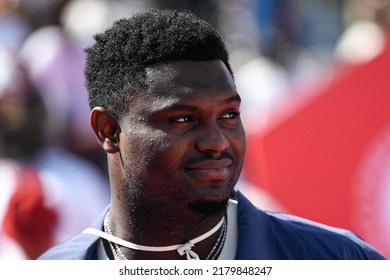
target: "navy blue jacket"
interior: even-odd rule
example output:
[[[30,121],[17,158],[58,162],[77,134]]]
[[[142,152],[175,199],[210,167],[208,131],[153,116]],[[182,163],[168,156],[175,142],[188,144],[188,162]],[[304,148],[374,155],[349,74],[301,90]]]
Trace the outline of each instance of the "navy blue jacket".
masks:
[[[287,214],[266,212],[257,208],[248,201],[239,191],[237,195],[238,205],[238,243],[236,259],[247,260],[286,260],[290,259],[303,260],[311,259],[315,260],[350,259],[354,260],[361,259],[385,259],[382,255],[352,232],[347,230],[328,226],[295,216]],[[52,248],[42,255],[39,259],[70,260],[97,260],[97,248],[99,237],[89,234],[82,233]],[[102,215],[91,227],[101,229],[106,210]]]

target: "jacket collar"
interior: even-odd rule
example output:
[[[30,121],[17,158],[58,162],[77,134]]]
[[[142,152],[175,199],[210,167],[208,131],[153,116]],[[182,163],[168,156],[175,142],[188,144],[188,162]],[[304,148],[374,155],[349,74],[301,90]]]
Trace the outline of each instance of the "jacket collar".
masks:
[[[238,209],[238,225],[239,229],[238,236],[238,246],[236,255],[236,259],[247,260],[251,259],[256,260],[266,259],[268,260],[277,259],[277,252],[273,236],[272,228],[269,220],[269,216],[264,212],[258,209],[241,193],[237,191]]]

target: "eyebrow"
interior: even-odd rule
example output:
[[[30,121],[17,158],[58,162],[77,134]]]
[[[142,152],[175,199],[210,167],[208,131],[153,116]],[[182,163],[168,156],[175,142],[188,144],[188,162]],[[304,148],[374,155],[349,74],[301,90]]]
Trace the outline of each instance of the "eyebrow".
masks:
[[[174,111],[192,111],[197,112],[202,111],[202,108],[195,106],[183,104],[175,104],[171,106],[169,106],[165,109],[167,110]],[[234,95],[222,101],[221,104],[224,105],[237,102],[240,103],[241,103],[241,97],[237,94]]]
[[[228,104],[233,102],[237,102],[241,103],[241,99],[240,95],[236,94],[234,94],[234,95],[226,99],[221,103],[224,104]]]

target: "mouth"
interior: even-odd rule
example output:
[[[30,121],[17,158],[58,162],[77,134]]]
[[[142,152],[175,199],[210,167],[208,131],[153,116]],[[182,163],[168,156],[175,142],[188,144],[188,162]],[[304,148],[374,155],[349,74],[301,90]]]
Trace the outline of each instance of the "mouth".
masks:
[[[225,159],[213,160],[207,160],[187,165],[183,168],[192,176],[201,181],[223,181],[229,178],[230,173],[230,169],[233,162],[229,159],[223,158]]]

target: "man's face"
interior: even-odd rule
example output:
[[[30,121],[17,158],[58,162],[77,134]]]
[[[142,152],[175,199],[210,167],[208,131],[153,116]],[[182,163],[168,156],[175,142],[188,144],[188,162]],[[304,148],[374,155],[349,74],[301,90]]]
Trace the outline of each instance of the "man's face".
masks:
[[[172,206],[176,211],[214,212],[220,210],[216,208],[225,206],[231,191],[239,177],[244,159],[246,147],[244,130],[240,118],[240,100],[231,75],[224,64],[220,60],[205,62],[181,61],[147,69],[147,77],[150,87],[148,91],[140,93],[132,102],[126,116],[121,119],[120,151],[126,177],[126,188],[130,191],[129,196],[137,198],[153,207],[160,207],[163,211]]]

